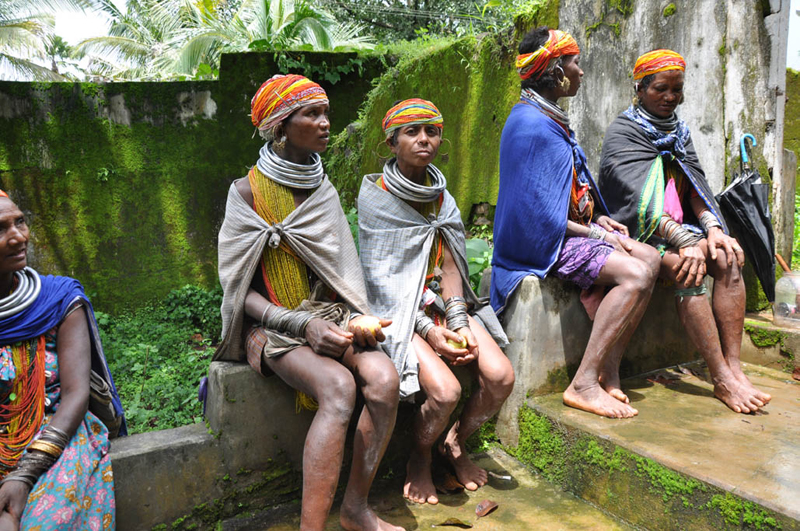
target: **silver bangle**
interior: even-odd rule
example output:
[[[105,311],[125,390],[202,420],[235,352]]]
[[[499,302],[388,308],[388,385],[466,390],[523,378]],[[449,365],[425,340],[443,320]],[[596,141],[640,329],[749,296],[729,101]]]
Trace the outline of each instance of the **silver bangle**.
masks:
[[[425,340],[428,333],[435,325],[434,321],[422,310],[418,310],[416,314],[415,332],[419,335]]]
[[[445,304],[445,313],[446,325],[449,330],[455,331],[465,327],[469,327],[469,323],[467,309],[467,304],[464,298],[455,296],[448,299]]]
[[[593,239],[605,240],[606,231],[600,227],[595,225],[590,225],[589,230],[588,238]]]
[[[315,316],[309,312],[300,310],[291,310],[269,303],[262,314],[262,325],[267,328],[284,332],[295,337],[303,338],[306,326]],[[266,310],[270,310],[268,314]]]
[[[716,227],[721,228],[721,224],[716,217],[712,212],[708,210],[704,210],[699,217],[699,221],[701,225],[707,234],[711,228]]]

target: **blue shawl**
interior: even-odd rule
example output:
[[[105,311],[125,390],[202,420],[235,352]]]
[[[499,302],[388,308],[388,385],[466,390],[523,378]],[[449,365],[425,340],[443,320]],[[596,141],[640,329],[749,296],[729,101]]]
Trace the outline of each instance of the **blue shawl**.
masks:
[[[0,345],[8,345],[36,338],[58,325],[64,318],[68,310],[76,300],[82,301],[86,310],[91,342],[91,368],[104,379],[111,389],[112,401],[116,414],[123,417],[119,433],[120,436],[127,435],[127,430],[120,399],[107,365],[103,352],[98,329],[91,304],[85,294],[82,286],[77,280],[67,277],[46,275],[41,277],[41,291],[34,303],[23,311],[0,321]]]
[[[568,132],[555,121],[542,113],[536,105],[529,103],[518,103],[512,110],[503,129],[500,146],[500,184],[495,216],[494,245],[491,287],[491,305],[498,314],[505,308],[508,298],[525,276],[533,274],[541,278],[545,277],[557,259],[565,236],[574,165],[579,180],[590,184],[595,201],[595,207],[604,213],[608,211],[587,166],[585,154],[575,140],[573,130]]]

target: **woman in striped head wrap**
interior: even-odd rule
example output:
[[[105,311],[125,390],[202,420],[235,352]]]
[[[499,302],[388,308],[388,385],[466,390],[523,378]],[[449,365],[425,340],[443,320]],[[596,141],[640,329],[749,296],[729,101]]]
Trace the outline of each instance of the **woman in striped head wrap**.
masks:
[[[491,299],[493,307],[498,313],[503,311],[523,279],[532,274],[542,278],[551,275],[579,286],[582,290],[581,299],[594,325],[578,371],[563,396],[564,404],[600,415],[615,418],[627,418],[638,414],[621,388],[618,370],[620,360],[650,298],[658,270],[659,256],[653,249],[626,237],[627,229],[608,215],[604,202],[588,168],[585,154],[576,141],[566,113],[557,103],[560,98],[575,96],[580,86],[583,73],[579,65],[579,49],[573,38],[565,32],[540,27],[526,35],[520,44],[517,68],[521,78],[521,100],[512,110],[503,129],[500,147],[500,184],[495,220]]]
[[[400,530],[380,519],[367,503],[369,489],[394,426],[398,401],[398,377],[390,360],[377,346],[389,321],[371,316],[357,251],[337,193],[325,175],[319,155],[329,144],[328,99],[322,87],[300,75],[278,75],[265,82],[253,96],[251,121],[268,140],[247,177],[235,181],[230,187],[225,217],[219,236],[219,272],[223,293],[223,339],[213,359],[246,361],[260,374],[276,374],[297,391],[297,405],[318,409],[307,435],[303,457],[303,486],[300,529],[323,530],[333,501],[342,462],[347,429],[359,390],[364,400],[357,427],[349,479],[340,512],[340,523],[347,530]]]
[[[461,395],[461,387],[448,365],[466,365],[472,370],[477,382],[459,420],[448,431],[440,450],[453,464],[459,481],[469,490],[475,490],[487,482],[487,472],[472,463],[466,452],[465,441],[471,434],[496,413],[512,389],[514,376],[510,363],[498,346],[507,344],[507,339],[491,307],[479,301],[470,287],[463,225],[460,212],[452,196],[447,192],[445,176],[432,164],[442,142],[443,118],[433,103],[420,99],[410,99],[396,103],[386,114],[382,124],[386,142],[395,156],[384,165],[383,173],[364,176],[358,200],[360,252],[370,303],[377,313],[392,314],[393,322],[383,346],[392,359],[400,376],[400,396],[406,398],[423,389],[425,398],[417,414],[413,435],[414,444],[407,466],[404,496],[416,503],[439,503],[431,477],[432,446],[446,428]]]
[[[725,223],[697,156],[688,126],[676,114],[677,106],[683,102],[685,61],[681,55],[669,49],[657,49],[641,55],[636,62],[633,73],[636,96],[633,104],[611,123],[604,138],[598,182],[611,213],[627,226],[633,237],[658,249],[662,255],[660,271],[661,277],[674,284],[678,313],[694,345],[705,358],[715,384],[715,395],[735,412],[750,413],[766,405],[772,397],[754,388],[741,369],[739,360],[745,305],[745,288],[741,273],[744,257],[741,247],[727,232]],[[703,281],[707,273],[714,278],[713,309],[708,299]]]

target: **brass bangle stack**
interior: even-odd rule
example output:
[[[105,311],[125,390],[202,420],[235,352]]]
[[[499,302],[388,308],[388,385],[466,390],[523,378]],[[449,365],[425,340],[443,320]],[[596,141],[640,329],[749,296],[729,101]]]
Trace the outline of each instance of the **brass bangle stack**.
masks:
[[[465,327],[469,327],[467,308],[467,303],[463,297],[454,296],[448,299],[445,304],[445,316],[447,328],[453,332]]]
[[[31,490],[40,476],[48,470],[59,459],[70,439],[65,432],[51,426],[47,426],[43,429],[39,438],[32,442],[17,463],[16,467],[1,481],[0,485],[8,481],[20,481],[28,485]]]

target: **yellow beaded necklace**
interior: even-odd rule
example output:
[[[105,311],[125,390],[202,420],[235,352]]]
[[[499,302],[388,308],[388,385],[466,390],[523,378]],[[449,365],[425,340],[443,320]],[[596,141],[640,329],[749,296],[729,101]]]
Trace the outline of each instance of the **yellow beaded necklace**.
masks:
[[[295,308],[310,295],[310,290],[307,267],[295,254],[285,242],[281,241],[278,248],[265,247],[262,259],[262,272],[271,302],[291,309]],[[254,165],[248,175],[254,199],[254,207],[259,216],[271,225],[281,222],[295,209],[294,197],[290,188],[277,183],[260,172]]]

